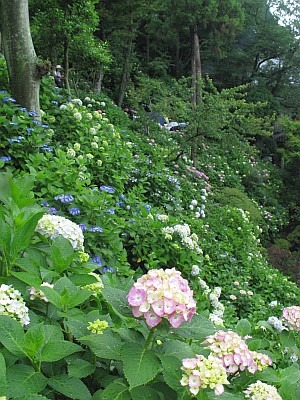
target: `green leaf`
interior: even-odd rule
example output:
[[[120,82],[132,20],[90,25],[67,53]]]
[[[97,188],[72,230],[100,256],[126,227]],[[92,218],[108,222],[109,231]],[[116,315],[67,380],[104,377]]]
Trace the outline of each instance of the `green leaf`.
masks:
[[[8,316],[0,315],[0,340],[3,345],[13,354],[19,357],[23,357],[27,355],[24,351],[24,340],[25,336],[24,331],[21,325],[21,323]]]
[[[132,399],[133,400],[161,400],[161,398],[160,393],[156,391],[156,390],[149,386],[138,386],[140,387],[133,388],[130,392]]]
[[[5,360],[1,352],[0,354],[0,397],[2,394],[2,396],[6,395],[7,391],[7,387],[6,370],[6,365]]]
[[[47,378],[40,373],[35,371],[32,367],[26,365],[18,364],[14,365],[7,369],[7,373],[8,389],[7,391],[8,397],[20,397],[38,393],[46,387],[47,383]]]
[[[16,257],[19,252],[27,247],[33,235],[34,235],[36,226],[39,220],[43,215],[45,211],[41,211],[37,212],[29,218],[23,223],[21,227],[18,227],[15,233],[11,244],[10,255],[12,259]]]
[[[193,338],[199,340],[201,340],[215,332],[215,328],[211,321],[201,315],[195,314],[190,322],[184,322],[177,328],[173,330],[175,334],[185,338]]]
[[[49,400],[49,398],[41,395],[35,394],[36,395],[30,394],[32,395],[17,397],[15,397],[14,400]]]
[[[88,345],[95,355],[101,358],[117,360],[122,360],[121,354],[121,350],[123,343],[120,338],[117,334],[106,329],[103,333],[99,335],[95,334],[91,334],[87,336],[78,339],[79,341],[84,343]]]
[[[68,304],[69,308],[73,308],[87,300],[93,293],[92,291],[81,289],[77,289],[79,290],[75,293],[73,293],[71,298]]]
[[[163,352],[164,355],[173,356],[181,360],[184,358],[191,358],[195,357],[195,353],[192,350],[189,344],[182,342],[178,340],[168,340],[162,344],[159,348],[159,350]]]
[[[11,240],[11,228],[7,222],[5,220],[1,214],[0,217],[0,250],[2,246],[3,251],[7,257],[9,256]]]
[[[223,392],[221,396],[222,396],[222,400],[243,400],[245,396],[241,395],[227,392]],[[209,399],[214,400],[220,400],[220,396],[216,396],[213,391],[207,393]]]
[[[56,272],[61,273],[69,267],[76,254],[69,240],[60,235],[53,240],[50,247],[50,254],[53,262],[54,268]]]
[[[270,347],[270,343],[268,340],[264,339],[249,339],[251,340],[247,340],[247,344],[249,349],[252,351],[257,351],[261,349],[265,349]]]
[[[279,338],[281,343],[283,347],[294,347],[295,345],[295,339],[292,331],[283,331],[281,332]]]
[[[88,389],[84,383],[79,379],[72,377],[71,378],[66,375],[58,375],[48,380],[48,385],[58,392],[69,398],[77,400],[87,400],[91,399],[91,395]]]
[[[11,271],[11,275],[15,276],[17,278],[23,282],[30,286],[37,287],[38,287],[42,284],[42,280],[37,276],[27,272],[19,272]]]
[[[283,399],[284,400],[299,400],[300,386],[299,384],[295,385],[297,384],[290,382],[289,380],[285,380],[279,389],[278,391],[281,396]]]
[[[247,319],[243,319],[239,320],[235,328],[235,331],[240,335],[243,337],[250,334],[251,332],[251,325]]]
[[[166,383],[174,390],[178,393],[183,392],[185,387],[181,386],[180,381],[182,377],[182,372],[180,369],[182,365],[182,362],[177,357],[170,355],[165,355],[160,357],[161,359],[162,364],[163,368],[163,375]]]
[[[37,353],[39,349],[43,346],[44,342],[44,328],[42,323],[35,325],[28,330],[25,335],[24,344],[24,348],[26,352],[30,357],[34,357]]]
[[[57,341],[52,341],[47,343],[42,349],[39,356],[37,358],[39,361],[54,362],[62,359],[73,353],[78,352],[83,350],[80,346],[74,343],[62,340],[55,340]]]
[[[131,396],[130,395],[128,386],[125,380],[121,379],[116,379],[101,392],[98,396],[92,399],[95,400],[132,400]]]
[[[42,286],[44,287],[40,287],[40,289],[45,295],[49,302],[58,308],[63,308],[63,305],[60,294],[53,288],[48,287],[46,286]]]
[[[127,297],[127,292],[124,291],[120,289],[111,287],[109,286],[105,286],[102,290],[102,294],[104,298],[114,309],[115,310],[122,315],[126,316],[133,317],[133,315],[130,306],[129,307],[126,295]]]
[[[294,384],[298,382],[300,378],[300,373],[299,368],[297,368],[293,366],[290,366],[280,371],[280,377],[282,381],[284,380],[288,380],[290,384]]]
[[[83,359],[79,359],[77,358],[67,362],[68,364],[68,373],[69,377],[73,377],[81,379],[90,375],[95,371],[96,366],[87,361]]]
[[[129,383],[131,389],[138,386],[143,385],[147,383],[153,379],[159,373],[161,369],[161,364],[157,356],[154,352],[147,350],[141,345],[132,343],[127,343],[122,350],[122,356],[124,368],[124,372],[125,376]]]

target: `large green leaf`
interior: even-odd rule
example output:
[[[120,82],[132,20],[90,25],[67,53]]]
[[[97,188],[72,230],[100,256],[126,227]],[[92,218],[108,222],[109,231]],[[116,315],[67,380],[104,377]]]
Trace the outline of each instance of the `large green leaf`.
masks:
[[[131,390],[130,391],[130,395],[131,393],[132,400],[161,400],[161,398],[160,393],[151,387],[149,386],[138,386],[140,387],[136,387]]]
[[[4,315],[0,315],[0,341],[10,352],[16,356],[20,357],[24,357],[26,355],[24,351],[24,344],[25,334],[20,322],[19,322],[8,316]]]
[[[161,352],[165,355],[168,355],[176,357],[177,359],[190,358],[195,357],[195,353],[192,350],[189,344],[182,342],[178,340],[168,340],[162,344],[159,348],[160,352]]]
[[[19,252],[27,247],[31,239],[34,234],[37,223],[44,213],[44,211],[40,211],[38,212],[37,212],[26,220],[21,226],[17,228],[13,237],[11,245],[10,254],[11,258],[15,258]]]
[[[90,375],[94,372],[96,367],[95,365],[90,363],[90,362],[83,359],[75,358],[76,359],[67,360],[68,368],[68,373],[69,377],[73,377],[81,379]]]
[[[154,352],[145,349],[142,345],[135,343],[127,343],[122,350],[122,356],[124,368],[124,372],[125,376],[129,383],[131,389],[138,386],[143,385],[154,379],[156,375],[160,372],[161,368],[161,364],[157,356]]]
[[[115,333],[106,329],[101,335],[93,334],[83,337],[78,339],[79,341],[88,345],[95,355],[101,358],[117,360],[122,360],[121,354],[121,350],[123,343],[119,336]]]
[[[54,362],[62,359],[73,353],[77,352],[82,351],[82,348],[78,345],[74,343],[62,340],[57,340],[55,341],[49,342],[42,348],[38,358],[39,361]]]
[[[44,294],[51,304],[52,304],[58,308],[63,308],[63,306],[60,294],[53,288],[47,287],[48,286],[43,286],[41,289]]]
[[[69,267],[71,263],[75,256],[75,253],[70,241],[65,238],[61,235],[60,235],[54,239],[51,244],[50,249],[50,253],[54,268],[58,273],[61,273]]]
[[[26,352],[30,357],[34,357],[42,346],[43,346],[44,342],[44,327],[42,323],[35,325],[28,330],[25,335],[24,344],[24,348]]]
[[[25,272],[19,272],[11,271],[11,275],[15,276],[17,278],[23,282],[30,286],[37,287],[39,287],[42,283],[42,281],[38,276],[31,273]]]
[[[181,369],[182,363],[178,358],[172,355],[171,355],[160,356],[163,367],[163,375],[166,383],[174,390],[178,393],[183,392],[184,392],[184,388],[181,386],[180,381],[182,377],[182,373]]]
[[[66,375],[59,375],[49,379],[48,384],[51,387],[56,391],[62,394],[68,398],[78,400],[87,400],[91,399],[91,395],[88,389],[84,383],[79,379],[72,377],[71,378]]]
[[[15,365],[7,369],[7,376],[8,386],[7,393],[9,398],[19,397],[26,396],[33,394],[37,394],[45,388],[47,384],[47,378],[40,373],[35,371],[32,367],[26,365],[20,364]]]
[[[235,328],[235,331],[242,336],[250,335],[251,331],[251,326],[250,322],[246,319],[243,319],[239,320]]]
[[[34,394],[36,395],[30,394],[32,395],[17,397],[15,397],[14,400],[49,400],[49,398],[42,395]]]
[[[114,309],[115,310],[122,315],[126,316],[133,317],[132,312],[127,300],[127,292],[124,291],[120,289],[111,287],[109,286],[105,286],[102,290],[102,294],[104,298]]]
[[[6,370],[6,365],[5,360],[1,352],[0,355],[0,397],[3,396],[5,396],[7,392],[7,387]]]
[[[183,322],[178,328],[174,330],[175,335],[179,335],[180,337],[197,339],[198,340],[203,339],[207,336],[212,334],[215,332],[215,328],[211,321],[201,315],[195,314],[190,322]]]
[[[132,400],[131,396],[130,395],[128,386],[125,380],[121,379],[116,379],[101,392],[95,396],[94,395],[93,400]]]

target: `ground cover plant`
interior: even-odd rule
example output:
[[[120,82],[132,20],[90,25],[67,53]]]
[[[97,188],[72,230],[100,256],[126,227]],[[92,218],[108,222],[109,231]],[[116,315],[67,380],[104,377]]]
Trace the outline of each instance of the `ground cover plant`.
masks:
[[[281,222],[272,211],[266,194],[277,190],[280,181],[268,176],[273,171],[267,162],[256,161],[257,154],[246,138],[231,136],[238,150],[229,157],[224,157],[224,145],[217,147],[218,140],[209,140],[205,151],[199,151],[197,168],[191,162],[180,132],[169,133],[153,126],[149,133],[135,128],[107,96],[70,98],[62,92],[56,93],[51,81],[46,78],[44,85],[42,122],[31,112],[20,107],[6,90],[0,94],[1,141],[0,242],[1,281],[0,336],[0,396],[9,399],[180,399],[268,399],[296,400],[300,394],[299,349],[299,290],[293,282],[268,264],[261,243],[268,233],[275,234]],[[232,201],[223,201],[227,189],[235,187],[249,199],[259,217],[253,222],[252,214]],[[253,175],[254,167],[266,186],[258,194],[244,177]],[[118,123],[110,122],[110,113]],[[216,191],[225,188],[222,195]]]

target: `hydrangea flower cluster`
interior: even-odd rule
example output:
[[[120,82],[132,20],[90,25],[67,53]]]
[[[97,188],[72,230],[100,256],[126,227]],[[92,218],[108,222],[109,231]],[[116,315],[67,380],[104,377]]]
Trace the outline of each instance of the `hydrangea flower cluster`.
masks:
[[[94,277],[96,280],[96,282],[83,286],[82,289],[90,290],[90,291],[94,292],[94,295],[97,296],[97,295],[102,293],[103,283],[99,275],[93,272],[90,272],[89,275]]]
[[[274,316],[270,316],[272,317],[269,317],[267,322],[276,330],[279,332],[280,332],[285,329],[288,329],[284,327],[281,320]]]
[[[224,366],[229,374],[233,374],[238,371],[242,371],[246,369],[252,374],[259,370],[264,370],[267,366],[272,365],[272,360],[266,355],[250,351],[247,345],[241,337],[236,333],[230,330],[226,332],[222,330],[218,330],[214,335],[209,335],[203,343],[211,350],[212,354],[222,360]]]
[[[209,318],[215,325],[224,326],[223,318],[225,309],[224,305],[219,301],[219,298],[221,294],[221,288],[219,287],[215,287],[212,291],[209,287],[205,281],[198,277],[198,281],[200,286],[203,291],[203,293],[207,298],[210,302],[213,309],[211,313],[209,314]]]
[[[0,315],[7,315],[18,321],[20,321],[23,326],[29,324],[30,320],[28,313],[28,309],[25,304],[20,292],[16,290],[10,285],[2,284],[0,287]]]
[[[78,225],[67,219],[61,216],[45,214],[39,221],[36,228],[36,231],[46,237],[52,240],[58,236],[61,235],[70,241],[74,250],[84,251],[83,242],[84,244],[84,237],[82,231]]]
[[[283,309],[282,315],[282,319],[289,329],[292,330],[300,331],[300,306],[291,306]]]
[[[37,298],[42,300],[46,302],[46,303],[49,302],[45,295],[41,289],[35,289],[34,287],[30,287],[29,289],[30,295],[30,300],[33,300]],[[43,282],[41,285],[42,288],[44,286],[48,287],[53,288],[54,285],[47,282]]]
[[[92,332],[92,333],[97,334],[103,334],[103,330],[107,329],[109,325],[108,325],[107,321],[101,321],[98,319],[92,322],[88,322],[88,327],[86,328]]]
[[[166,239],[170,240],[174,239],[172,235],[177,234],[180,238],[183,245],[190,249],[195,250],[197,254],[201,254],[203,253],[198,244],[198,237],[195,233],[191,234],[189,225],[188,224],[184,224],[182,225],[178,224],[173,227],[169,227],[169,226],[163,228],[162,231]]]
[[[277,390],[274,386],[266,384],[258,380],[258,381],[248,386],[248,388],[244,391],[245,395],[245,397],[254,400],[282,400],[282,398],[279,394]]]
[[[196,310],[196,302],[193,298],[193,291],[189,288],[188,281],[182,278],[180,272],[173,269],[167,269],[151,270],[140,278],[137,281],[130,290],[128,294],[128,303],[132,308],[132,312],[135,317],[144,316],[148,325],[153,327],[159,324],[163,318],[167,319],[174,328],[179,327],[183,321],[190,321]]]
[[[229,384],[227,377],[226,370],[223,365],[221,360],[211,355],[206,358],[202,355],[196,355],[196,358],[190,358],[182,360],[182,364],[183,376],[180,382],[182,386],[189,386],[189,390],[192,394],[196,396],[201,388],[205,389],[208,387],[214,390],[216,396],[221,395],[224,391],[224,384]]]

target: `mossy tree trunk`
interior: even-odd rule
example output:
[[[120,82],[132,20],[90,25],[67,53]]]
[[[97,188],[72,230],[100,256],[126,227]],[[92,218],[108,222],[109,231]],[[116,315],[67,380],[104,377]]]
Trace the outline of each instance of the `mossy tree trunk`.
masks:
[[[27,110],[37,112],[40,116],[39,90],[40,88],[40,77],[37,66],[37,58],[33,44],[30,30],[28,6],[28,0],[0,0],[0,15],[3,53],[7,63],[11,93],[18,103],[27,108]]]

